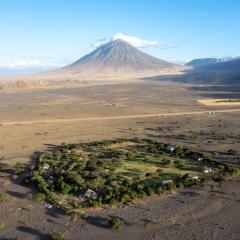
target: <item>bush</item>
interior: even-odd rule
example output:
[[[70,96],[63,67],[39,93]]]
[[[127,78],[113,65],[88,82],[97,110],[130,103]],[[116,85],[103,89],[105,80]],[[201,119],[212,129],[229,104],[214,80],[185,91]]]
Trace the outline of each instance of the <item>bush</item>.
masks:
[[[64,233],[63,232],[59,232],[55,231],[51,233],[51,238],[54,240],[64,240]]]
[[[38,201],[44,201],[46,198],[45,194],[42,193],[39,193],[35,194],[32,198],[33,200]]]
[[[144,227],[146,228],[155,223],[153,220],[149,219],[145,219],[143,220],[144,222]]]
[[[184,188],[184,184],[182,182],[178,182],[176,187],[181,189]]]
[[[6,224],[4,222],[0,221],[0,230],[4,229],[6,226]]]
[[[70,216],[71,221],[77,221],[81,219],[82,217],[82,215],[78,213],[72,213]]]
[[[223,165],[219,165],[218,168],[221,172],[224,172],[225,170],[225,166]]]
[[[171,161],[171,160],[163,158],[163,159],[160,160],[160,163],[163,165],[170,165]]]
[[[0,202],[6,201],[8,197],[7,198],[7,194],[3,193],[0,193]]]
[[[24,171],[24,168],[22,163],[18,162],[15,164],[14,174],[15,173],[17,175]]]
[[[225,181],[226,180],[226,176],[220,175],[216,176],[215,177],[214,175],[213,180],[220,183]]]
[[[147,191],[147,195],[149,196],[153,196],[155,193],[154,188],[148,188]]]
[[[179,160],[175,160],[174,163],[177,168],[182,168],[184,166],[183,162]]]
[[[111,218],[108,222],[108,226],[112,229],[117,230],[121,229],[124,223],[122,219],[118,217],[115,217]]]

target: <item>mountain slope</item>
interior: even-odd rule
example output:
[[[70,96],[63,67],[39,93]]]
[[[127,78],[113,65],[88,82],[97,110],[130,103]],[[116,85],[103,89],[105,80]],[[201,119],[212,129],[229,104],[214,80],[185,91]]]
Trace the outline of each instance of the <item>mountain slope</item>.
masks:
[[[29,88],[38,86],[42,87],[51,86],[66,85],[64,84],[72,85],[81,83],[85,84],[89,81],[92,84],[98,82],[125,80],[136,79],[153,76],[172,74],[176,75],[183,74],[183,71],[186,67],[170,63],[151,56],[137,49],[123,40],[116,40],[102,46],[68,66],[59,69],[32,75],[19,77],[11,79],[11,84],[4,84],[4,86],[8,85],[12,87],[22,87]]]
[[[70,65],[62,69],[64,70],[73,73],[122,73],[122,74],[127,73],[152,72],[177,67],[177,65],[158,59],[147,54],[137,49],[126,42],[122,40],[116,40],[99,48]]]

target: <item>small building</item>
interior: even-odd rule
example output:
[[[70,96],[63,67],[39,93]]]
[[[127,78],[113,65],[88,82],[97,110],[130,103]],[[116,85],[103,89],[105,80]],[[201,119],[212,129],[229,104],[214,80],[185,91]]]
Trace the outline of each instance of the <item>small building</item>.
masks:
[[[163,185],[167,185],[175,182],[172,181],[174,180],[168,179],[166,180],[162,180],[161,184]]]
[[[175,147],[171,145],[169,145],[166,147],[166,151],[171,152],[169,153],[173,153],[175,151]]]
[[[97,197],[97,193],[90,189],[87,189],[87,190],[79,195],[79,199],[82,201],[86,201],[92,199],[96,199]]]
[[[199,178],[199,176],[195,174],[191,173],[188,173],[184,175],[183,178],[187,180],[198,180]]]
[[[49,169],[50,165],[47,163],[43,163],[42,168],[42,169],[47,170]]]
[[[210,173],[213,171],[212,168],[205,166],[204,166],[202,170],[205,174]]]

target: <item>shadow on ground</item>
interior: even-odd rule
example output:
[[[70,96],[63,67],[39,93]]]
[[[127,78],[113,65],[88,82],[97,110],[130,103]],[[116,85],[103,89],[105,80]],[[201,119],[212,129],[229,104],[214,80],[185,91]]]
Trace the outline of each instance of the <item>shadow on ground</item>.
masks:
[[[50,240],[52,239],[50,235],[49,234],[45,234],[36,229],[28,227],[20,226],[16,228],[18,231],[23,232],[28,234],[33,235],[37,237],[38,237],[39,240]]]

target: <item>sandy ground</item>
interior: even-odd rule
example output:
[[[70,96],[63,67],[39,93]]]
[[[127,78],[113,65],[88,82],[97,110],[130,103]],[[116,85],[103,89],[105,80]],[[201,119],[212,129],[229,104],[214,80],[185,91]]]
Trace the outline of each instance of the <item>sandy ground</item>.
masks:
[[[111,71],[106,71],[106,68],[102,73],[102,69],[92,71],[88,69],[87,72],[83,71],[75,72],[74,70],[60,69],[55,71],[39,73],[30,75],[17,76],[7,77],[0,77],[0,89],[11,91],[12,89],[17,90],[27,89],[27,90],[40,88],[44,89],[55,88],[69,87],[69,86],[78,88],[81,87],[95,86],[97,85],[117,83],[132,82],[137,81],[145,77],[162,76],[174,75],[176,76],[183,75],[185,70],[189,69],[189,67],[179,65],[174,67],[164,69],[157,71],[139,71],[135,72],[131,71],[125,71],[123,74],[123,71],[118,72],[110,70]]]
[[[78,117],[70,118],[52,119],[48,119],[24,121],[5,121],[0,123],[2,127],[3,126],[24,125],[40,124],[53,123],[62,123],[81,122],[104,121],[108,120],[112,120],[133,119],[143,119],[156,117],[173,116],[199,115],[200,114],[227,113],[240,112],[240,109],[220,109],[222,110],[206,111],[192,111],[188,112],[172,113],[161,113],[130,115],[120,116],[116,116],[96,117]]]
[[[238,101],[232,102],[228,101],[232,99],[201,99],[197,101],[200,103],[208,106],[220,106],[218,105],[225,106],[239,106],[240,104],[240,100]]]
[[[0,125],[0,156],[1,162],[12,165],[18,162],[29,162],[34,152],[50,148],[62,143],[108,139],[119,137],[148,137],[157,139],[161,141],[181,144],[200,149],[207,152],[215,152],[220,160],[239,166],[239,156],[232,156],[226,153],[230,148],[239,151],[240,147],[240,126],[239,121],[240,115],[239,108],[228,106],[205,106],[198,103],[197,99],[210,98],[216,94],[224,97],[227,94],[218,90],[209,92],[201,90],[195,91],[185,85],[167,85],[156,82],[140,82],[103,85],[79,88],[36,89],[25,91],[8,92],[0,91],[0,122],[5,124]],[[239,178],[237,177],[221,185],[210,183],[203,187],[187,189],[164,196],[149,198],[130,205],[90,213],[86,220],[81,220],[73,222],[59,210],[46,208],[44,203],[34,202],[31,197],[33,190],[14,181],[0,189],[1,193],[6,193],[7,200],[0,202],[0,221],[6,222],[6,228],[0,231],[0,239],[50,239],[50,232],[55,230],[65,232],[66,239],[204,239],[240,239],[239,223],[240,197],[240,191]],[[112,215],[121,217],[127,222],[122,230],[116,232],[107,228],[106,221]],[[152,219],[154,223],[144,228],[144,219]],[[228,93],[236,97],[239,93]],[[215,111],[209,115],[208,111]],[[197,111],[201,114],[192,114]]]

